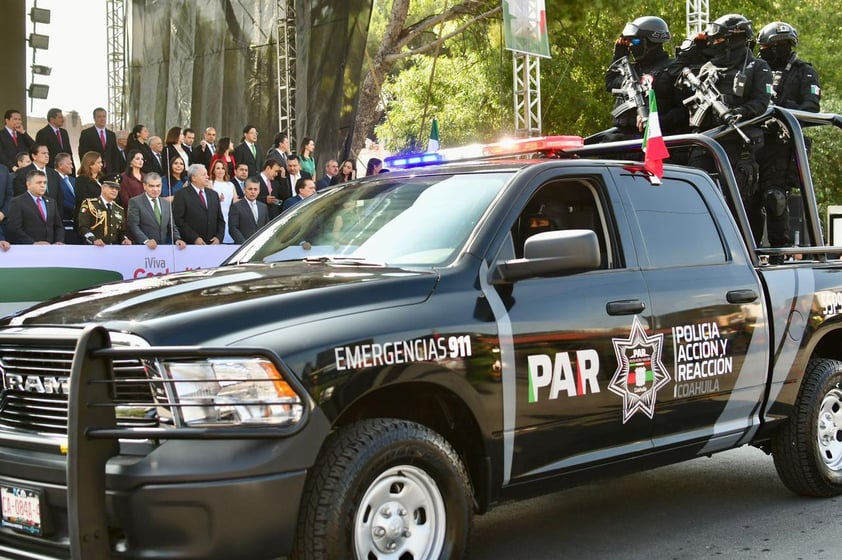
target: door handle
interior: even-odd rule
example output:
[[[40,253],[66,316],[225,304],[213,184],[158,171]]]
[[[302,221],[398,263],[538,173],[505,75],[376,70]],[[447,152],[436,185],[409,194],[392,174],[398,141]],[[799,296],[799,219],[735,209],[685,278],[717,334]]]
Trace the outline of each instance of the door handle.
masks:
[[[726,298],[729,303],[749,303],[753,302],[758,298],[758,294],[752,289],[742,289],[738,290],[732,290],[726,293]]]
[[[609,315],[623,315],[636,314],[641,312],[645,309],[645,305],[643,301],[635,299],[630,300],[625,300],[609,302],[606,305],[606,310]]]

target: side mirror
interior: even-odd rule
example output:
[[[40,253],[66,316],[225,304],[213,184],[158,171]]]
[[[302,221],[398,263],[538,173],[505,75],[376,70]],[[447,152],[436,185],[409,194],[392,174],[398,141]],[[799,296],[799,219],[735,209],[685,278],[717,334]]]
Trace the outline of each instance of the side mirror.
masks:
[[[559,276],[592,270],[600,268],[601,258],[597,237],[594,231],[577,229],[546,232],[533,235],[526,240],[524,248],[524,258],[508,260],[497,265],[493,270],[491,284],[505,284],[532,277],[546,277]]]

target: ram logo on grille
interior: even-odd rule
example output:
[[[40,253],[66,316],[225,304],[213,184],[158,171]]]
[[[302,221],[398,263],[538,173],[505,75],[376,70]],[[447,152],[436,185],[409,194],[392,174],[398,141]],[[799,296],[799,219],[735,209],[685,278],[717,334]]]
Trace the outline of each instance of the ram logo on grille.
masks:
[[[52,376],[24,375],[2,372],[3,383],[6,390],[63,395],[69,395],[69,378],[64,376]]]

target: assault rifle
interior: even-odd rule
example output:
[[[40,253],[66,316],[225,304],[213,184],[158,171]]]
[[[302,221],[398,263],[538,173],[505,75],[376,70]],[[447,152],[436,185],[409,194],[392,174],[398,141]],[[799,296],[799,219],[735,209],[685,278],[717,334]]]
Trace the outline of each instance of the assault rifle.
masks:
[[[621,95],[624,101],[616,106],[612,111],[612,117],[617,117],[628,110],[632,109],[636,109],[639,120],[643,123],[647,122],[649,114],[648,92],[649,82],[643,83],[635,69],[629,62],[628,57],[623,56],[612,63],[609,69],[620,73],[623,77],[623,81],[621,87],[612,89],[612,93],[616,95]]]
[[[716,115],[737,133],[746,143],[750,143],[748,136],[736,126],[738,117],[722,100],[722,95],[716,87],[715,83],[719,77],[719,68],[708,62],[701,67],[698,78],[689,67],[683,67],[677,80],[682,84],[693,91],[693,95],[683,101],[685,105],[695,104],[695,108],[690,115],[689,124],[695,128],[700,128],[708,109],[712,108]]]

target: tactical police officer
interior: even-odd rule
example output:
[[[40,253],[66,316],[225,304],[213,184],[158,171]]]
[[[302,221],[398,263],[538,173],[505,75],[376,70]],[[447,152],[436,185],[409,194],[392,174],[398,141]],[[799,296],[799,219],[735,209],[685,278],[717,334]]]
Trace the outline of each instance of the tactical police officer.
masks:
[[[120,183],[116,180],[104,180],[101,186],[101,197],[85,199],[82,203],[78,218],[78,234],[88,244],[100,246],[112,244],[119,244],[130,245],[131,241],[126,234],[126,217],[124,209],[115,202],[119,193]]]
[[[716,73],[715,85],[729,111],[722,116],[709,109],[698,129],[704,130],[753,118],[764,113],[770,105],[772,77],[770,66],[764,61],[754,58],[749,45],[754,38],[751,21],[739,14],[728,14],[717,19],[708,26],[706,47],[702,50],[712,66],[707,66],[709,70]],[[749,141],[735,132],[727,134],[718,140],[726,152],[736,178],[742,200],[750,220],[755,238],[758,243],[762,232],[762,202],[758,198],[758,168],[756,154],[763,144],[763,133],[759,127],[742,127],[742,131]],[[695,148],[691,154],[689,164],[712,172],[716,171],[713,160],[706,150]]]
[[[786,22],[773,22],[762,28],[758,36],[759,56],[769,64],[772,70],[773,82],[772,102],[783,108],[814,112],[819,112],[821,91],[818,74],[809,62],[798,59],[793,49],[798,45],[797,30]],[[783,134],[783,128],[773,124],[766,131],[764,148],[757,154],[760,167],[760,182],[769,244],[774,247],[790,246],[794,241],[790,232],[790,219],[787,201],[790,189],[800,184],[790,139]]]
[[[671,61],[670,57],[664,50],[664,45],[671,37],[667,23],[661,18],[653,16],[644,16],[626,24],[615,44],[612,62],[605,75],[606,89],[612,93],[623,89],[625,77],[616,63],[626,56],[631,66],[639,78],[647,80],[644,76],[652,76],[651,86],[655,91],[659,114],[661,129],[664,134],[673,134],[686,131],[686,111],[676,90],[673,78],[661,74]],[[612,125],[617,128],[617,132],[603,139],[606,141],[612,141],[642,138],[643,126],[634,107],[619,114],[615,114]],[[615,99],[615,110],[626,101],[625,96],[617,95]],[[649,99],[644,99],[647,108]]]

